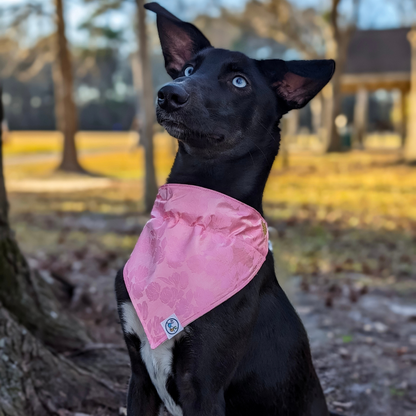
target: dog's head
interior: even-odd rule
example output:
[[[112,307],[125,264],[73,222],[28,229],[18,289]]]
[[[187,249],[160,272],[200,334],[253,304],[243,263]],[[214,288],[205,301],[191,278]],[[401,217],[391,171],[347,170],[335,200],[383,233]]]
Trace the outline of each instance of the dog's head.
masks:
[[[241,53],[212,47],[209,41],[194,25],[180,20],[156,3],[149,3],[144,6],[157,14],[157,25],[167,72],[172,77],[173,81],[163,86],[157,93],[157,120],[173,136],[182,142],[187,152],[207,158],[214,158],[221,155],[230,158],[240,157],[253,150],[270,151],[274,157],[278,149],[278,123],[282,115],[293,109],[302,108],[329,82],[336,68],[333,60],[306,61],[260,60],[251,59]]]

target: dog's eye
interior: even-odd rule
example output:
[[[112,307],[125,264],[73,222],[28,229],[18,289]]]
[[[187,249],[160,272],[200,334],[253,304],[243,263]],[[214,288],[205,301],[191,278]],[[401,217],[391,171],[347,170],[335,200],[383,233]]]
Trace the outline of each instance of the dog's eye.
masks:
[[[185,68],[184,73],[184,75],[188,77],[189,76],[193,73],[194,69],[192,66],[187,66],[189,67]]]
[[[238,76],[232,79],[234,80],[232,81],[233,85],[239,88],[244,88],[247,84],[246,80],[242,77],[240,76]]]

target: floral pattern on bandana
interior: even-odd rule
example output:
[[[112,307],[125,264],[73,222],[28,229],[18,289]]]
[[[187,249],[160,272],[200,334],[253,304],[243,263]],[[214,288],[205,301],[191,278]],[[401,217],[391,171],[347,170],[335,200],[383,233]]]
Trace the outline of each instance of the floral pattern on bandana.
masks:
[[[131,300],[145,331],[151,347],[155,348],[168,339],[161,323],[166,321],[170,316],[175,316],[184,327],[222,303],[249,283],[257,273],[264,262],[268,251],[268,235],[266,222],[255,209],[239,201],[218,192],[196,186],[176,184],[168,184],[160,187],[151,215],[151,219],[147,222],[129,259],[124,268],[124,278]]]

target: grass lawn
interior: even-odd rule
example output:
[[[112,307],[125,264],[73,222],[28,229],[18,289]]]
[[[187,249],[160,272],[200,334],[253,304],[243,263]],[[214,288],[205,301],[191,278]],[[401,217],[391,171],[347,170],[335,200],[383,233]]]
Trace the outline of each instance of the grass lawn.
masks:
[[[57,153],[61,151],[63,138],[61,133],[56,131],[16,131],[8,133],[4,146],[4,152],[5,156],[16,155],[21,155],[53,153]],[[124,148],[134,146],[138,139],[137,133],[133,132],[122,132],[118,133],[110,132],[79,132],[76,136],[77,145],[79,150],[83,151]]]
[[[342,413],[366,415],[385,414],[396,416],[415,415],[414,391],[415,319],[397,312],[413,310],[416,297],[416,168],[401,164],[397,151],[385,148],[383,152],[354,152],[332,155],[290,154],[288,167],[283,170],[280,158],[276,160],[266,188],[264,209],[273,244],[278,279],[295,306],[308,332],[315,365],[330,407]],[[122,134],[85,135],[79,137],[80,159],[85,168],[103,176],[89,177],[54,172],[60,158],[56,151],[59,138],[25,135],[17,136],[6,144],[5,172],[10,204],[10,220],[20,246],[29,262],[47,282],[52,282],[58,295],[76,317],[82,320],[99,345],[121,345],[122,341],[114,296],[114,276],[127,260],[148,217],[142,213],[143,177],[143,149],[135,146],[137,140]],[[155,159],[159,184],[164,183],[174,158],[174,141],[164,133],[155,136]],[[88,357],[82,352],[75,355],[84,366]],[[90,352],[95,361],[97,352]]]
[[[279,157],[274,165],[265,193],[265,213],[270,225],[276,229],[272,233],[279,264],[287,275],[298,275],[309,282],[320,277],[354,279],[373,285],[390,285],[405,293],[414,291],[416,286],[416,168],[400,164],[398,153],[392,151],[384,153],[357,152],[329,155],[291,154],[289,158],[289,168],[282,170]],[[90,215],[101,216],[106,219],[123,218],[133,221],[141,209],[143,169],[143,149],[135,147],[136,138],[126,134],[80,136],[79,143],[82,150],[81,163],[89,170],[114,179],[101,187],[63,192],[13,192],[16,183],[28,183],[29,190],[33,181],[65,183],[69,181],[81,183],[90,179],[53,173],[58,160],[50,160],[8,165],[6,160],[46,147],[46,138],[34,138],[24,134],[21,138],[13,135],[5,147],[5,175],[9,185],[12,222],[22,245],[27,253],[56,251],[63,233],[58,218]],[[120,249],[126,256],[138,235],[125,235],[120,231],[73,229],[66,227],[67,241],[79,248],[86,245]],[[174,143],[168,135],[159,133],[155,138],[155,158],[159,184],[164,182],[174,158]],[[44,216],[53,218],[48,226]],[[48,140],[57,142],[56,137]]]

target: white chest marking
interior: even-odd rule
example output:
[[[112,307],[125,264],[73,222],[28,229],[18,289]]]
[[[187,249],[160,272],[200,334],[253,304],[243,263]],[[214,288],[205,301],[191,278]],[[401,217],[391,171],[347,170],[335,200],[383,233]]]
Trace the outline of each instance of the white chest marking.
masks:
[[[182,410],[174,401],[166,389],[166,383],[168,378],[172,371],[172,349],[175,342],[183,334],[179,334],[174,338],[166,341],[154,349],[151,349],[141,323],[137,315],[131,302],[126,302],[122,305],[123,317],[123,328],[126,333],[137,335],[141,342],[141,356],[160,398],[172,416],[183,416]]]

